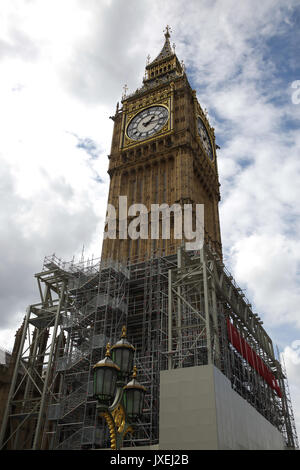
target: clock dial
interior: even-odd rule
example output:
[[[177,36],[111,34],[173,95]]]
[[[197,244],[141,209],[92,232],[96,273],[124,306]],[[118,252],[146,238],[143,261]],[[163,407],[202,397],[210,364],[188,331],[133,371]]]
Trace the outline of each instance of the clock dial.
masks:
[[[138,141],[142,140],[147,139],[158,132],[166,123],[168,121],[169,115],[168,109],[163,106],[152,106],[136,114],[130,122],[127,128],[127,134],[130,139]]]
[[[198,115],[197,122],[198,132],[203,146],[207,154],[212,161],[213,159],[213,150],[210,138],[207,131],[205,126],[201,118]]]

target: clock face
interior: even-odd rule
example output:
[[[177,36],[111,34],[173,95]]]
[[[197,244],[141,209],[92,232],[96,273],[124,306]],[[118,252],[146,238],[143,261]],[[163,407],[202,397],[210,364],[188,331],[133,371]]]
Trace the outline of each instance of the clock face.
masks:
[[[211,160],[213,160],[213,147],[212,149],[211,141],[205,126],[203,122],[199,116],[198,115],[197,122],[198,132],[203,146],[208,155]]]
[[[130,122],[127,128],[127,134],[130,139],[138,141],[142,140],[147,139],[158,132],[166,123],[169,117],[169,113],[167,109],[163,106],[152,106],[137,114]]]

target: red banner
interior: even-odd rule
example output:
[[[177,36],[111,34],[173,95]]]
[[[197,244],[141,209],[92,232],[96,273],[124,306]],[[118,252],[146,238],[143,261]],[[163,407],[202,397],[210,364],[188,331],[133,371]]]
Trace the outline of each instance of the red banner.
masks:
[[[270,387],[276,391],[277,395],[281,398],[282,394],[279,386],[277,381],[274,376],[271,370],[249,345],[245,339],[240,335],[238,331],[230,321],[231,320],[227,319],[227,328],[228,334],[230,341],[235,348],[243,357],[259,374],[267,383]]]

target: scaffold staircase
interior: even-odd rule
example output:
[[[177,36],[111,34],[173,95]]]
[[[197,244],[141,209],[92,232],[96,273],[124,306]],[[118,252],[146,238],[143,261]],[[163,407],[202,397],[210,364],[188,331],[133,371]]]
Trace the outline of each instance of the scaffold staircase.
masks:
[[[81,428],[76,431],[70,436],[62,442],[56,447],[56,450],[81,450],[82,436],[83,429]]]
[[[85,384],[81,386],[72,393],[66,397],[62,403],[61,404],[61,414],[60,418],[63,419],[70,413],[73,411],[81,405],[85,403],[87,396],[87,385],[85,382]]]

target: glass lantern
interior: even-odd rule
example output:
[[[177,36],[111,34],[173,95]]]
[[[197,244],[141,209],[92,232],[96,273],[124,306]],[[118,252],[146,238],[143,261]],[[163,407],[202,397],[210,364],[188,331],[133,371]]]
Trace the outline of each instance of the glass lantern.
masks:
[[[131,344],[130,344],[126,338],[126,328],[127,327],[123,326],[121,339],[114,345],[112,346],[111,350],[112,354],[112,358],[114,362],[120,369],[122,377],[129,376],[132,370],[133,366],[133,362],[135,347]]]
[[[110,355],[110,346],[108,342],[105,358],[94,365],[93,369],[94,373],[94,395],[100,403],[109,406],[114,398],[116,391],[116,384],[118,375],[120,368],[111,360]]]
[[[123,388],[124,405],[126,413],[129,418],[133,419],[137,418],[142,415],[143,406],[146,389],[136,380],[137,370],[136,365],[134,368],[133,377],[131,381]]]

